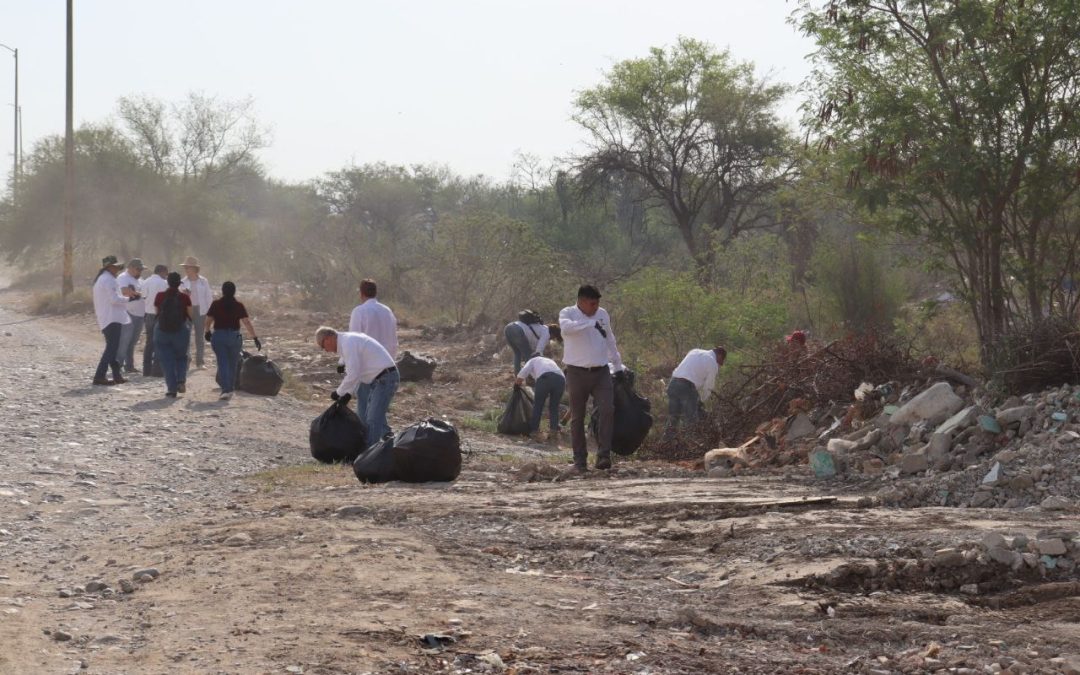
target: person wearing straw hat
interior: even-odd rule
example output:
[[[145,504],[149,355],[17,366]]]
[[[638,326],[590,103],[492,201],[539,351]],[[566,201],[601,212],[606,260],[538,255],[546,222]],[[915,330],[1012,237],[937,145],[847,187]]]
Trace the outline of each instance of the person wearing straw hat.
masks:
[[[125,373],[136,373],[140,372],[135,366],[134,352],[144,325],[145,315],[145,301],[141,295],[137,298],[131,298],[127,305],[126,310],[130,318],[130,323],[124,325],[121,334],[118,356]],[[133,258],[127,262],[126,270],[117,277],[117,283],[121,289],[128,289],[131,294],[138,294],[141,283],[141,277],[144,267],[142,260],[138,258]]]
[[[184,272],[184,278],[181,285],[181,291],[188,295],[191,300],[192,308],[191,312],[193,327],[191,334],[195,337],[195,369],[204,368],[204,341],[197,338],[203,335],[205,328],[205,318],[213,299],[213,295],[209,281],[204,277],[200,275],[200,267],[199,260],[192,256],[188,256],[181,265]],[[190,358],[190,344],[187,352]]]
[[[123,266],[113,254],[102,259],[102,267],[97,276],[93,285],[93,303],[97,321],[106,343],[92,382],[95,385],[110,385],[121,384],[126,381],[122,376],[118,354],[123,326],[131,322],[126,309],[130,297],[139,297],[126,289],[121,290],[116,278]],[[111,368],[113,376],[112,380],[107,379],[107,372]]]

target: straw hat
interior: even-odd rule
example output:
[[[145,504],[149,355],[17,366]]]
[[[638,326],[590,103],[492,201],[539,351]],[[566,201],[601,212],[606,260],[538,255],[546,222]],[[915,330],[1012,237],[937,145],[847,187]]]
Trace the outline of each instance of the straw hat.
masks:
[[[191,267],[200,268],[200,264],[197,258],[192,256],[188,256],[179,266],[184,267]]]

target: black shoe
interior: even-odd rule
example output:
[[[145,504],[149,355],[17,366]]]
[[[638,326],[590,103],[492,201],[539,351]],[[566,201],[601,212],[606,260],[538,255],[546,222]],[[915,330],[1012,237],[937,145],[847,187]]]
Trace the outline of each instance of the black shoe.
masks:
[[[122,384],[127,382],[127,380],[121,376],[117,376],[115,374],[112,383],[115,384]]]
[[[116,384],[114,381],[102,378],[95,378],[92,382],[93,385],[106,386],[110,386]]]
[[[178,393],[174,392],[166,392],[165,396],[168,397],[172,398],[176,398]]]
[[[597,470],[607,470],[612,468],[612,463],[610,457],[601,457],[596,460],[595,466]]]

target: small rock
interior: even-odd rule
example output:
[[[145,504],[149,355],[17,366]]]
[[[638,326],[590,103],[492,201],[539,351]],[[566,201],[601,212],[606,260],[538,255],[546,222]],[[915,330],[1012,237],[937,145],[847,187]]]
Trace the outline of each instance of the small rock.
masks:
[[[73,636],[69,633],[61,630],[57,630],[52,633],[53,640],[60,642],[64,642],[72,640]]]
[[[223,541],[224,545],[229,546],[243,546],[253,543],[253,538],[248,532],[241,532],[230,536]]]
[[[935,551],[931,560],[932,565],[936,568],[949,568],[962,566],[965,562],[963,552],[959,550],[951,548],[948,548]]]
[[[809,464],[815,476],[819,478],[828,478],[836,475],[836,467],[833,456],[828,450],[821,448],[817,448],[809,454]]]
[[[120,588],[123,593],[128,594],[135,592],[135,587],[133,583],[127,579],[120,579],[119,584]]]
[[[1071,501],[1066,498],[1058,496],[1051,496],[1046,498],[1040,503],[1040,507],[1044,510],[1049,511],[1061,511],[1070,509],[1072,505]]]
[[[991,548],[987,553],[988,557],[1000,564],[1017,570],[1023,563],[1023,559],[1020,553],[1003,548]]]
[[[342,518],[347,517],[368,516],[372,514],[373,510],[369,507],[361,505],[349,505],[347,506],[342,506],[335,511],[335,515]]]
[[[65,588],[59,589],[58,594],[60,598],[69,598],[74,595],[72,591]]]
[[[1036,548],[1040,554],[1054,556],[1063,555],[1068,551],[1064,542],[1058,538],[1053,538],[1049,539],[1041,539],[1036,542]]]
[[[1034,417],[1036,411],[1034,406],[1020,406],[1011,408],[1000,410],[994,418],[1002,428],[1008,427],[1009,425],[1019,423],[1024,420]]]
[[[1004,536],[996,532],[988,532],[982,537],[981,542],[982,545],[987,551],[995,548],[1002,548],[1006,549],[1010,548]]]
[[[789,425],[786,436],[787,443],[793,441],[813,433],[816,431],[816,427],[805,413],[798,413]]]
[[[154,581],[155,577],[149,574],[144,573],[139,575],[135,577],[135,581],[142,583],[148,583]]]
[[[963,400],[955,394],[951,386],[946,382],[938,382],[916,396],[902,406],[890,417],[890,422],[894,424],[910,424],[922,420],[944,419],[951,416],[965,406]]]
[[[1000,462],[995,462],[991,469],[983,478],[981,482],[985,485],[996,485],[1001,478],[1002,472],[1002,466]]]
[[[86,592],[89,593],[99,592],[109,588],[108,585],[103,582],[95,580],[87,583],[85,587]]]
[[[132,578],[136,580],[143,575],[148,575],[155,580],[160,575],[160,571],[156,568],[151,567],[137,570],[132,574]]]
[[[904,454],[902,458],[900,468],[902,474],[908,475],[923,472],[930,466],[926,455],[918,452]]]

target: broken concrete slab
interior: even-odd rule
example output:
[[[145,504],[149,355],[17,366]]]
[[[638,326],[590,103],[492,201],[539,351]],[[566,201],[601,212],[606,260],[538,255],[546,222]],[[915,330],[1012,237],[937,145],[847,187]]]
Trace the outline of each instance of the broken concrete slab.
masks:
[[[962,430],[975,424],[981,412],[979,406],[973,405],[965,408],[948,419],[936,429],[936,433],[950,436]]]
[[[895,424],[910,424],[923,420],[929,420],[951,416],[964,407],[964,400],[955,394],[951,386],[946,382],[938,382],[916,396],[902,406],[891,416],[890,421]]]
[[[816,427],[805,413],[799,413],[793,418],[788,426],[786,440],[789,442],[802,438],[816,432]]]
[[[1034,406],[1020,406],[1001,410],[996,414],[995,419],[1001,428],[1005,428],[1012,424],[1017,424],[1025,420],[1028,420],[1035,416],[1036,411]]]
[[[901,459],[900,468],[902,474],[909,475],[922,472],[929,468],[929,463],[926,455],[920,452],[906,453]]]
[[[1036,542],[1036,546],[1038,553],[1042,555],[1053,556],[1063,555],[1067,552],[1067,548],[1063,540],[1059,538],[1052,538],[1048,539],[1041,539]]]

